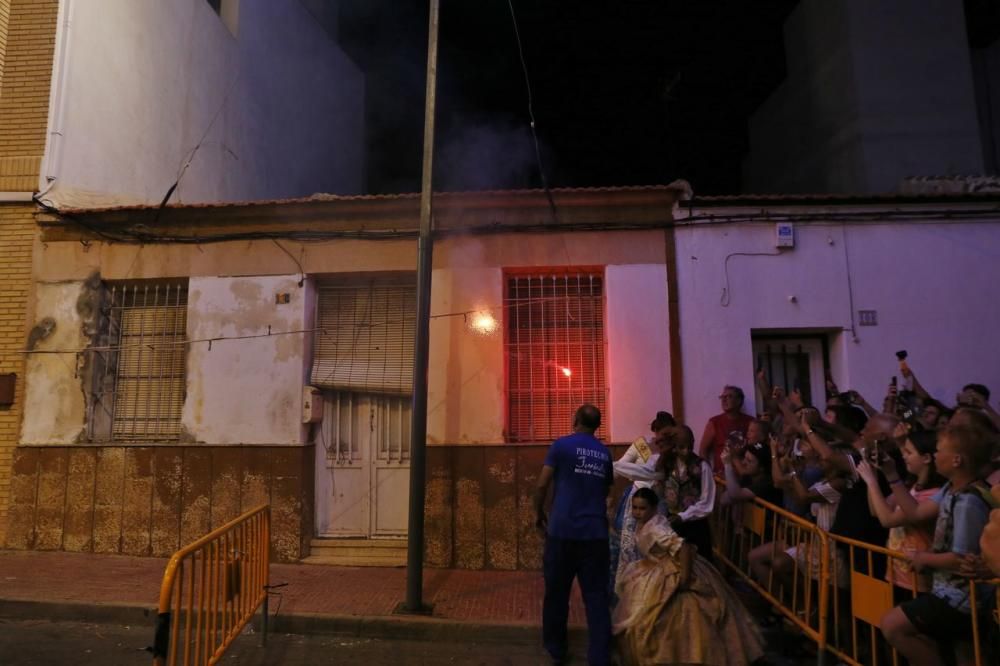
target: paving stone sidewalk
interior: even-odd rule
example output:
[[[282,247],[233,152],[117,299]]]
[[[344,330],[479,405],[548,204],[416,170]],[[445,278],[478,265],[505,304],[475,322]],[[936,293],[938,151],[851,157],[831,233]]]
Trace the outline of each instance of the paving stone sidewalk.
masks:
[[[40,551],[0,551],[0,601],[36,602],[49,604],[146,605],[153,610],[156,606],[166,559]],[[374,617],[389,617],[405,596],[406,568],[375,568],[272,564],[271,585],[287,583],[271,601],[271,610],[284,615],[324,615]],[[426,569],[424,573],[424,600],[433,605],[433,618],[460,622],[540,627],[543,586],[541,572],[511,571],[477,571],[446,569]],[[575,590],[571,603],[570,624],[578,627],[586,624],[579,592]]]

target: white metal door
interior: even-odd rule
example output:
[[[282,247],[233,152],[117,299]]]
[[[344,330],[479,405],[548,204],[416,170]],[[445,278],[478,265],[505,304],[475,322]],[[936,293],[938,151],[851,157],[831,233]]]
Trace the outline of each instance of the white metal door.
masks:
[[[409,473],[409,427],[410,403],[409,398],[347,392],[324,393],[324,416],[318,437],[316,473],[316,505],[317,531],[319,535],[341,537],[402,536],[406,535]]]

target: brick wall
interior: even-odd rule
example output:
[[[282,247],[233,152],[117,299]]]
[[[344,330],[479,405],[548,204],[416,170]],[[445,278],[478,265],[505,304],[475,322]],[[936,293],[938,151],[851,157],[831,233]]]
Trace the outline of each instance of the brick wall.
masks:
[[[34,192],[37,188],[41,160],[44,150],[58,6],[58,0],[0,0],[0,149],[0,192]],[[31,273],[31,252],[34,233],[34,205],[29,203],[0,203],[0,312],[0,373],[17,373],[15,404],[11,407],[0,407],[0,536],[6,532],[13,451],[19,436],[23,390],[24,360],[22,353],[28,317]]]
[[[8,29],[10,10],[10,0],[0,0],[0,88],[2,88],[3,75],[6,51]]]
[[[33,205],[0,203],[0,294],[0,373],[16,373],[15,402],[11,407],[0,406],[0,536],[5,532],[10,482],[10,473],[13,451],[18,440],[24,384],[24,357],[20,352],[24,348],[27,313],[27,303],[31,273],[31,252],[34,229]]]

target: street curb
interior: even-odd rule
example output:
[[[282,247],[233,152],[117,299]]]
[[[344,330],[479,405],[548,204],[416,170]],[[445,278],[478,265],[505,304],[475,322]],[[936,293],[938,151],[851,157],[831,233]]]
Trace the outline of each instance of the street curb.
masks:
[[[300,612],[296,613],[281,613],[269,617],[269,632],[306,635],[325,634],[374,639],[480,643],[541,644],[541,626],[525,623],[495,623],[459,620],[446,618],[403,616],[363,616]],[[8,619],[83,622],[102,624],[147,625],[152,632],[157,612],[152,605],[128,603],[92,603],[73,601],[43,601],[0,598],[0,618]],[[586,643],[586,629],[582,627],[569,627],[569,638],[572,644]],[[260,631],[260,613],[253,620],[254,631]]]
[[[152,627],[157,614],[154,605],[138,604],[121,602],[111,603],[66,601],[44,601],[0,598],[0,618],[6,619],[81,622],[100,624],[116,624],[133,625],[148,624]]]

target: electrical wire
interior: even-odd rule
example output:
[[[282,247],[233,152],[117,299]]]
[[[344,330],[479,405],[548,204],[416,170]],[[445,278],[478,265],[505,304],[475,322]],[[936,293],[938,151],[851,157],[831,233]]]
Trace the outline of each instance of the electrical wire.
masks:
[[[229,336],[219,336],[189,340],[172,341],[156,343],[138,343],[126,345],[109,345],[70,349],[25,349],[18,352],[25,355],[45,355],[78,354],[94,352],[116,352],[136,349],[151,350],[163,349],[207,343],[210,350],[213,343],[258,339],[279,336],[318,333],[329,335],[333,332],[344,329],[321,327],[283,331],[271,331],[270,327],[266,333]],[[429,319],[440,319],[456,317],[463,317],[480,312],[504,310],[505,305],[491,305],[468,310],[431,314]],[[516,305],[521,306],[546,302],[563,301],[565,296],[551,296],[520,300]],[[387,326],[401,324],[404,320],[384,320],[380,325]],[[355,330],[355,327],[342,327],[346,329]]]
[[[855,314],[853,294],[853,287],[851,275],[849,253],[847,242],[847,234],[846,225],[841,225],[842,239],[842,243],[844,250],[845,270],[846,274],[850,314],[850,330],[853,342],[859,341],[855,325]]]
[[[208,125],[196,144],[181,161],[175,181],[168,189],[156,211],[154,222],[158,221],[162,212],[179,185],[184,175],[207,138],[226,105],[234,89],[239,76],[239,70],[234,75],[223,98]]]
[[[280,244],[276,238],[271,238],[272,242],[287,255],[291,258],[299,270],[300,278],[297,284],[300,288],[304,285],[305,277],[305,271],[300,261],[288,250],[284,246]]]
[[[728,307],[731,301],[730,283],[728,269],[729,260],[734,257],[740,256],[745,257],[768,256],[778,256],[783,253],[780,250],[776,252],[734,252],[729,254],[725,257],[724,264],[725,283],[720,300],[721,307]]]
[[[757,222],[791,221],[798,223],[839,223],[858,224],[896,222],[912,224],[932,224],[947,220],[953,221],[995,223],[1000,211],[999,206],[973,210],[940,210],[908,211],[900,209],[877,212],[774,213],[766,211],[752,213],[692,216],[683,220],[669,220],[651,223],[619,223],[603,222],[581,223],[496,224],[460,229],[437,229],[433,232],[436,237],[491,235],[506,233],[540,233],[584,231],[638,231]],[[71,214],[61,213],[43,200],[36,202],[46,210],[108,242],[145,244],[150,243],[203,244],[237,241],[282,239],[300,242],[321,242],[342,239],[379,241],[402,240],[415,240],[418,236],[417,229],[310,231],[254,231],[204,235],[162,234],[150,233],[140,229],[143,225],[132,225],[128,228],[102,229]]]
[[[536,159],[542,186],[548,201],[554,224],[558,222],[556,206],[548,182],[542,160],[536,128],[536,122],[533,109],[533,98],[528,71],[524,54],[515,11],[512,0],[508,0],[514,33],[525,82],[527,95],[527,106]]]

